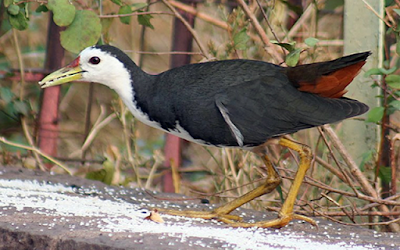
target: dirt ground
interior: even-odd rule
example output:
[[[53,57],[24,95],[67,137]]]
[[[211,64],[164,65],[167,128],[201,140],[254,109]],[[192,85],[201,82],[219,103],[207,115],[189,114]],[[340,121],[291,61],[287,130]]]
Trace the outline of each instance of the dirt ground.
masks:
[[[400,249],[400,234],[381,233],[355,226],[346,226],[317,218],[318,228],[313,227],[307,223],[296,221],[281,229],[231,228],[219,222],[184,218],[175,216],[163,215],[164,223],[158,223],[143,219],[149,215],[149,207],[156,207],[207,209],[210,205],[199,204],[186,201],[179,204],[155,199],[145,190],[106,186],[102,183],[65,175],[59,175],[11,167],[0,167],[0,249],[155,249],[309,249]],[[248,220],[263,220],[275,218],[276,214],[240,209],[236,213]],[[151,193],[159,197],[171,197],[171,194]]]

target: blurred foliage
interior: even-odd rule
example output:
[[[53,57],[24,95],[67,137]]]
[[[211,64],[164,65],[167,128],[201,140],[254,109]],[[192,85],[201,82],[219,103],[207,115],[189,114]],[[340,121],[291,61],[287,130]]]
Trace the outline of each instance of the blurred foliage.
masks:
[[[53,15],[53,20],[55,24],[61,27],[66,27],[65,31],[61,32],[61,42],[63,47],[70,52],[78,53],[85,48],[96,43],[100,39],[103,24],[100,20],[98,13],[99,6],[94,5],[89,8],[82,10],[77,10],[77,8],[70,0],[50,0],[46,2],[40,2],[35,11],[37,13],[42,13],[50,10]],[[29,7],[30,3],[34,4],[36,2],[11,0],[4,0],[4,5],[7,9],[7,20],[10,26],[18,30],[26,30],[29,26],[29,18],[32,11]],[[127,4],[123,1],[111,1],[119,7],[118,14],[131,14],[135,12],[142,12],[142,9],[148,6],[146,3],[139,3]],[[143,15],[136,15],[140,24],[152,28],[151,19],[154,17],[148,13]],[[130,24],[131,16],[123,16],[119,17],[122,24]]]

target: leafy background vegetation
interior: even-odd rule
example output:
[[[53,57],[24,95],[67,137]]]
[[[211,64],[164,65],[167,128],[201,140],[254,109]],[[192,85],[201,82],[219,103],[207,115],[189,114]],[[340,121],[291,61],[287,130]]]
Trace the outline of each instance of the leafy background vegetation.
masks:
[[[124,50],[147,72],[158,73],[168,69],[171,47],[173,18],[179,16],[177,9],[192,10],[191,6],[171,1],[124,1],[120,0],[86,1],[53,0],[43,1],[28,1],[2,0],[1,4],[0,57],[0,153],[0,163],[4,165],[38,168],[38,158],[56,166],[51,171],[69,173],[103,181],[108,184],[161,189],[161,178],[168,170],[163,167],[163,154],[164,134],[136,122],[115,94],[104,86],[95,85],[94,90],[87,84],[69,84],[62,87],[62,98],[60,104],[58,155],[48,159],[36,148],[38,115],[42,90],[27,76],[18,79],[18,71],[23,69],[29,72],[42,68],[44,63],[49,12],[53,13],[53,21],[64,29],[61,33],[61,44],[66,49],[65,62],[71,61],[81,49],[97,43],[111,43]],[[377,97],[383,104],[370,110],[364,122],[375,123],[387,132],[380,140],[387,138],[391,146],[388,152],[383,152],[381,146],[371,152],[366,152],[360,165],[351,167],[350,156],[340,151],[341,141],[335,137],[335,131],[340,133],[341,125],[298,132],[293,138],[312,147],[315,159],[301,192],[296,209],[301,214],[322,216],[342,223],[361,224],[381,230],[398,231],[398,220],[392,219],[399,216],[399,195],[391,192],[399,186],[396,176],[398,168],[398,133],[400,125],[396,116],[400,107],[400,78],[398,74],[398,56],[400,51],[398,26],[400,2],[387,0],[386,16],[382,17],[387,29],[384,67],[361,73],[374,79],[373,88],[380,88],[382,94]],[[288,65],[333,59],[343,55],[343,1],[304,1],[299,5],[292,5],[292,1],[275,1],[225,2],[209,1],[197,5],[197,16],[195,28],[191,30],[195,40],[192,62],[238,58],[250,58]],[[204,148],[198,145],[187,144],[183,152],[184,160],[176,189],[183,193],[220,202],[245,193],[253,188],[266,177],[262,162],[251,153],[233,149]],[[271,146],[269,150],[271,158],[285,180],[278,190],[249,204],[254,209],[278,211],[297,166],[296,157],[292,152]],[[381,166],[380,156],[387,153],[392,156],[391,165]],[[376,197],[366,190],[369,186],[380,196]],[[88,102],[92,103],[90,116],[87,117]],[[391,189],[384,189],[382,183],[390,183]],[[362,185],[360,180],[367,180],[368,187]],[[84,133],[88,125],[91,133]]]

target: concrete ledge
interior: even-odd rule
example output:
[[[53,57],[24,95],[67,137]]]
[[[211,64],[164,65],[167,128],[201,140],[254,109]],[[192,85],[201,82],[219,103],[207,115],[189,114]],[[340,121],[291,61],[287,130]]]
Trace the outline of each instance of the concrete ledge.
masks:
[[[65,175],[52,175],[44,172],[10,167],[0,167],[0,249],[147,249],[151,250],[166,249],[278,249],[400,249],[400,235],[376,232],[363,228],[342,225],[318,219],[319,230],[308,224],[295,221],[280,230],[249,228],[251,229],[231,228],[218,222],[184,218],[166,215],[161,215],[166,222],[161,224],[144,219],[149,213],[146,207],[167,207],[209,209],[206,205],[184,202],[177,204],[155,199],[144,190],[105,186],[103,183]],[[274,214],[242,209],[236,212],[248,220],[263,220],[276,217]],[[171,194],[158,194],[157,196],[165,197]]]

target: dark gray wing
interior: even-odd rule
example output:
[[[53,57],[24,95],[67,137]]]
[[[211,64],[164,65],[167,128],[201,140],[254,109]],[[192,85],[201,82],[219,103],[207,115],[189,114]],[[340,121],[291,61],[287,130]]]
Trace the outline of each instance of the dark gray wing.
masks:
[[[299,91],[283,78],[271,77],[263,77],[263,78],[233,86],[216,96],[216,106],[223,106],[231,121],[243,137],[243,145],[258,145],[263,143],[270,138],[276,136],[295,132],[299,130],[335,122],[364,113],[369,108],[365,105],[355,100],[344,98],[335,99],[320,97],[316,95]]]

